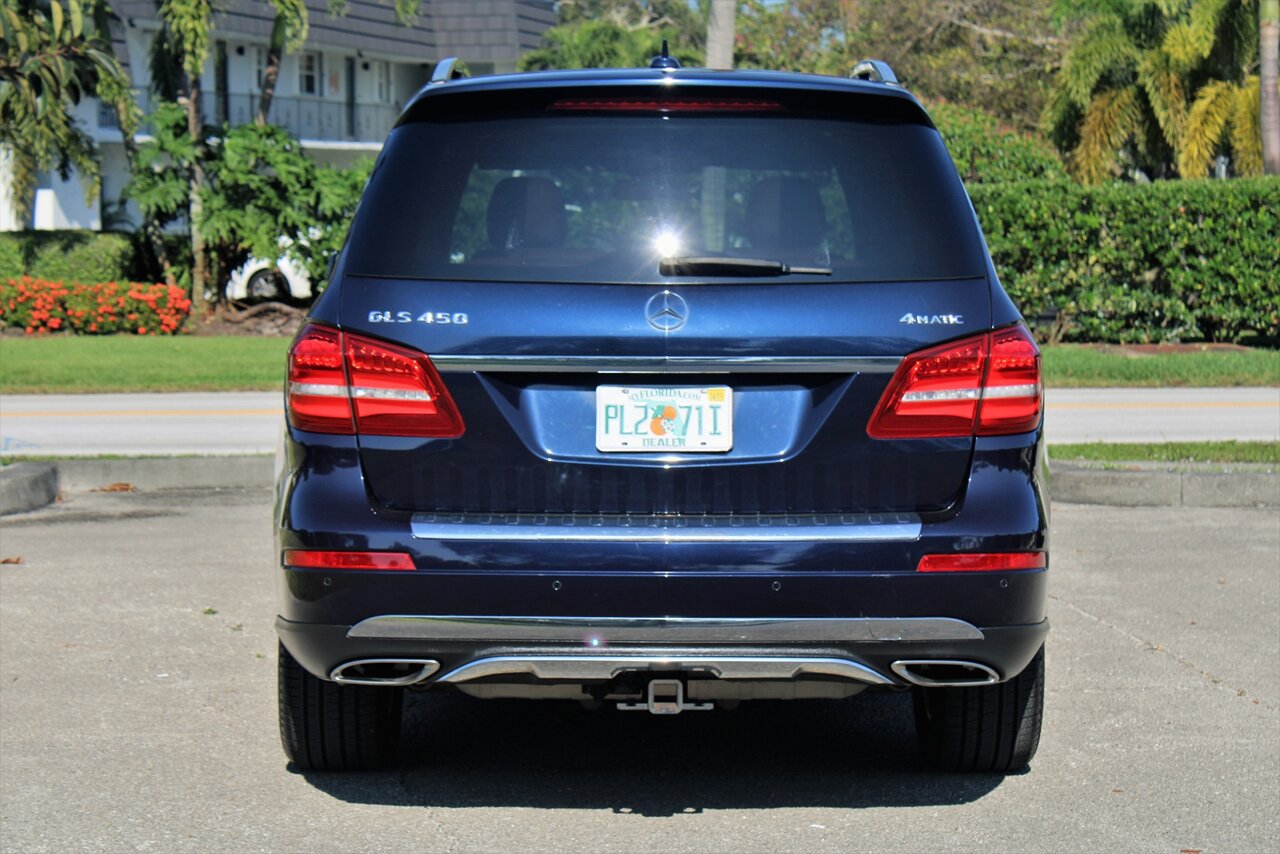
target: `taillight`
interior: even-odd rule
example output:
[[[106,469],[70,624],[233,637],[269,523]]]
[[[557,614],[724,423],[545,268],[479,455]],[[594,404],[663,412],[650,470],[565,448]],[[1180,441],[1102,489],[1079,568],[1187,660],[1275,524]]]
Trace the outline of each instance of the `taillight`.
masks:
[[[985,333],[911,354],[898,367],[867,426],[868,435],[880,439],[933,438],[1009,434],[1035,430],[1041,419],[1040,353],[1025,327],[1016,326],[990,333]]]
[[[779,102],[767,100],[730,98],[696,99],[687,98],[649,99],[627,98],[580,98],[576,99],[562,99],[552,102],[547,109],[554,111],[620,112],[777,112],[783,109]]]
[[[312,325],[306,327],[291,348],[288,360],[287,406],[291,423],[298,429],[323,433],[352,434],[354,429],[343,356],[342,334],[337,330]]]
[[[406,553],[394,552],[308,550],[284,550],[282,564],[287,567],[344,570],[385,570],[401,571],[415,569],[411,556]]]
[[[1042,398],[1041,377],[1041,355],[1033,339],[1023,326],[1014,326],[989,334],[990,350],[986,380],[984,386],[977,431],[978,435],[998,435],[1025,432],[1035,429],[1040,422]]]
[[[290,420],[295,428],[323,433],[426,437],[457,437],[465,431],[461,416],[428,357],[417,351],[312,324],[304,329],[290,352],[287,402]]]
[[[1013,553],[961,553],[927,554],[921,557],[917,567],[917,572],[943,572],[998,571],[1042,569],[1046,567],[1046,555],[1042,552],[1017,552]]]

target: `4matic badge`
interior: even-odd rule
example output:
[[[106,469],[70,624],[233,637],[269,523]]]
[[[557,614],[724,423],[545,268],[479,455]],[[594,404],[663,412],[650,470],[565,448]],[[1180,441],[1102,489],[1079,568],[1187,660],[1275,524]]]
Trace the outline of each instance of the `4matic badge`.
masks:
[[[899,320],[899,324],[916,325],[960,325],[964,324],[963,316],[955,314],[929,315],[909,313],[903,315]]]

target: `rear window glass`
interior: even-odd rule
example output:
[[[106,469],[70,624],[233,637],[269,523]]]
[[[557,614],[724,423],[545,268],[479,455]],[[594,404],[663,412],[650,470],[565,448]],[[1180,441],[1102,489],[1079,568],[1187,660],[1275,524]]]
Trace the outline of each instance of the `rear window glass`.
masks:
[[[985,271],[972,214],[936,131],[918,124],[869,122],[772,114],[747,115],[543,114],[406,124],[393,132],[354,222],[347,263],[349,273],[388,277],[527,282],[663,282],[657,263],[661,257],[717,257],[763,259],[792,265],[832,268],[825,281],[883,281],[981,276]]]

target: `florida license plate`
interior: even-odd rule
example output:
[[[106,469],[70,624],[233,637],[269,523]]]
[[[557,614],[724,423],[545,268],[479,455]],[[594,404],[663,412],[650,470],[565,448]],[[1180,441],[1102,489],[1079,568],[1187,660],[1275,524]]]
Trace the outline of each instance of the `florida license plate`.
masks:
[[[596,448],[603,452],[725,452],[733,447],[733,420],[732,389],[725,386],[703,387],[661,387],[599,386],[596,390]]]

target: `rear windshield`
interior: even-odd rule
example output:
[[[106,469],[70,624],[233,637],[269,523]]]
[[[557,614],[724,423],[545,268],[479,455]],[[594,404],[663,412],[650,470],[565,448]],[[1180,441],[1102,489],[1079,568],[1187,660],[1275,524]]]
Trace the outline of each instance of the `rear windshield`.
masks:
[[[482,281],[661,283],[660,257],[748,258],[831,269],[832,276],[796,275],[785,280],[882,281],[973,277],[985,271],[971,211],[936,130],[919,124],[863,121],[780,114],[541,114],[411,123],[394,130],[361,204],[350,239],[346,271],[357,275]]]

